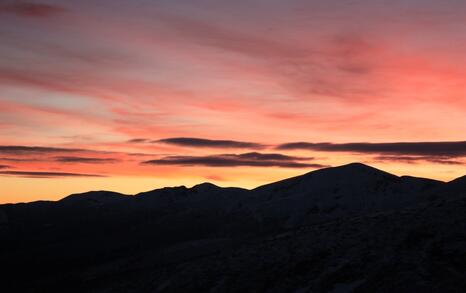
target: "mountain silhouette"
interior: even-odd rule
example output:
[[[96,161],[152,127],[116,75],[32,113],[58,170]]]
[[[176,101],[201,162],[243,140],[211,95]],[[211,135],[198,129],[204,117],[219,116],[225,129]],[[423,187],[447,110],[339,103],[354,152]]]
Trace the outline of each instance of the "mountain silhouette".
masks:
[[[120,193],[107,191],[93,191],[79,194],[73,194],[66,197],[60,200],[59,202],[65,204],[76,204],[80,203],[99,204],[106,204],[113,203],[128,199],[128,196]]]
[[[190,188],[184,186],[163,188],[131,195],[107,191],[95,191],[67,196],[63,200],[0,205],[0,260],[5,292],[460,292],[466,291],[466,282],[463,277],[466,272],[466,176],[447,183],[429,179],[394,175],[360,163],[323,169],[248,190],[239,188],[223,188],[210,183],[203,183]]]

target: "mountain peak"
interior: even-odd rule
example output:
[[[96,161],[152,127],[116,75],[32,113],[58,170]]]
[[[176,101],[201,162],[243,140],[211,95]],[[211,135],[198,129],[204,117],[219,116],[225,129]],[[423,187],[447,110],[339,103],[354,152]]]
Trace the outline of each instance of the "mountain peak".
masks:
[[[209,182],[205,182],[196,185],[191,188],[191,189],[196,190],[200,190],[205,191],[210,190],[219,189],[220,187],[216,185]]]
[[[99,190],[101,191],[92,191],[83,193],[73,194],[66,197],[60,200],[59,202],[66,203],[82,202],[86,202],[105,203],[112,202],[128,198],[128,196],[120,193],[109,191]]]
[[[339,166],[342,167],[351,167],[368,168],[374,168],[370,166],[360,162],[353,162]]]
[[[354,162],[335,167],[333,167],[333,169],[350,170],[358,170],[371,171],[387,173],[387,172],[381,170],[371,166],[358,162]]]
[[[399,177],[392,174],[365,164],[357,162],[351,163],[339,166],[326,168],[313,171],[302,176],[313,176],[317,174],[322,175],[326,174],[326,176],[334,176],[343,177],[351,180],[351,178],[359,177],[363,176],[364,177],[371,176],[369,177],[378,176],[382,176],[387,178],[391,178],[393,179]]]
[[[303,175],[286,179],[276,182],[258,187],[254,190],[266,190],[270,189],[283,188],[289,189],[298,188],[302,190],[314,190],[322,188],[326,185],[326,188],[335,188],[336,185],[347,185],[363,187],[367,184],[382,180],[395,181],[400,177],[361,163],[351,163],[335,167],[331,167],[312,171]]]

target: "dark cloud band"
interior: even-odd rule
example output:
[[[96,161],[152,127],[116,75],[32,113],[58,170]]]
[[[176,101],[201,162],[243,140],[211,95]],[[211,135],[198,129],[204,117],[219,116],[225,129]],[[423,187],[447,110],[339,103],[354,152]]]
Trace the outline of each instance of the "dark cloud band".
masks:
[[[105,177],[105,176],[93,174],[68,173],[60,172],[46,172],[24,171],[0,171],[0,176],[13,176],[17,177],[34,178],[56,178],[77,177]]]
[[[0,154],[11,154],[15,155],[34,154],[46,154],[61,153],[65,153],[82,152],[86,150],[81,149],[76,149],[60,148],[50,147],[28,146],[0,146]]]
[[[235,154],[225,154],[205,156],[168,156],[160,159],[143,162],[143,164],[162,165],[200,166],[217,167],[237,167],[241,166],[260,167],[271,167],[294,168],[318,168],[327,167],[327,166],[319,164],[305,162],[305,161],[313,158],[307,158],[288,156],[280,154],[265,154],[254,152],[253,153]]]
[[[425,162],[436,164],[449,165],[466,165],[466,162],[461,161],[453,159],[449,157],[435,156],[393,156],[390,155],[386,156],[378,156],[374,158],[376,161],[389,162],[398,162],[411,164],[415,164]]]
[[[329,152],[348,152],[372,154],[389,154],[406,155],[429,156],[435,156],[458,157],[466,156],[466,141],[458,141],[454,142],[405,142],[383,143],[346,143],[342,144],[328,143],[319,143],[299,142],[282,144],[276,148],[280,150],[309,150]]]
[[[80,157],[64,156],[62,157],[56,157],[55,160],[59,162],[66,163],[74,163],[95,164],[100,164],[115,163],[119,161],[117,159],[109,158],[100,158]]]
[[[149,143],[150,141],[149,139],[141,138],[134,138],[136,139],[131,139],[126,142],[130,143]]]
[[[53,16],[62,13],[66,10],[64,8],[56,5],[52,5],[48,4],[27,2],[24,1],[20,2],[16,2],[11,1],[10,3],[0,4],[0,13],[5,13],[12,14],[23,17],[29,17],[44,18]]]
[[[189,147],[194,147],[217,148],[241,148],[260,149],[265,147],[264,145],[257,143],[240,141],[228,140],[215,140],[199,138],[183,137],[177,137],[175,138],[168,138],[159,140],[154,142],[157,142],[175,145]]]

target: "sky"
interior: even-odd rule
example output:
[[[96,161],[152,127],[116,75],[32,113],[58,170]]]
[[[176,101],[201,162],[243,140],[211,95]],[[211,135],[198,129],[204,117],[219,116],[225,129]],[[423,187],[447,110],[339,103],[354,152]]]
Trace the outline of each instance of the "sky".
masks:
[[[411,175],[448,181],[466,174],[466,4],[464,0],[351,0],[287,0],[238,0],[184,0],[18,1],[0,0],[0,203],[59,199],[71,193],[105,189],[131,194],[166,186],[192,185],[207,181],[223,186],[254,187],[321,168],[355,162],[362,162],[398,175]]]

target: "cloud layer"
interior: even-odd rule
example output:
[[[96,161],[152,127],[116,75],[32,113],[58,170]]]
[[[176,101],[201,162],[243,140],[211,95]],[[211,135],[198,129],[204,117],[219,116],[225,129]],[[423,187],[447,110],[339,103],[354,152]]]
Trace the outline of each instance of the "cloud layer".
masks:
[[[257,167],[270,167],[293,168],[321,168],[327,166],[319,164],[305,162],[313,158],[306,158],[290,156],[274,153],[266,153],[250,152],[252,153],[234,154],[226,154],[202,156],[168,156],[160,159],[147,161],[143,162],[143,164],[157,165],[170,165],[193,166],[224,167],[238,167],[242,166]]]
[[[317,143],[301,142],[287,143],[279,145],[276,149],[283,150],[307,150],[329,152],[349,152],[371,154],[391,154],[408,155],[431,156],[461,157],[466,156],[466,141],[456,141],[452,142],[404,142],[382,143],[345,143],[341,144],[333,143]]]
[[[177,137],[175,138],[171,138],[161,139],[155,142],[177,145],[178,146],[193,147],[220,148],[239,148],[260,149],[266,147],[262,144],[251,142],[238,141],[230,140],[216,140],[200,138],[184,137]]]
[[[85,151],[83,149],[67,148],[50,147],[32,146],[0,146],[0,154],[26,155],[27,154],[42,154],[65,153],[72,153]]]
[[[396,162],[412,164],[430,164],[428,163],[434,164],[451,165],[455,165],[459,166],[462,165],[466,165],[466,161],[454,159],[450,156],[407,156],[403,155],[393,156],[387,155],[389,156],[378,156],[374,158],[375,161],[386,162]]]
[[[17,177],[34,178],[57,178],[78,177],[103,177],[105,176],[93,174],[65,173],[67,172],[51,172],[29,171],[0,171],[0,176],[13,176]]]
[[[103,164],[114,163],[118,162],[118,160],[113,158],[99,158],[83,157],[63,156],[61,157],[57,157],[54,159],[58,162],[67,163],[74,163],[95,164]]]
[[[23,1],[19,2],[20,1],[8,1],[11,3],[0,4],[0,14],[5,13],[14,14],[18,16],[25,17],[34,17],[41,18],[48,17],[63,13],[65,9],[59,6],[47,4]]]

